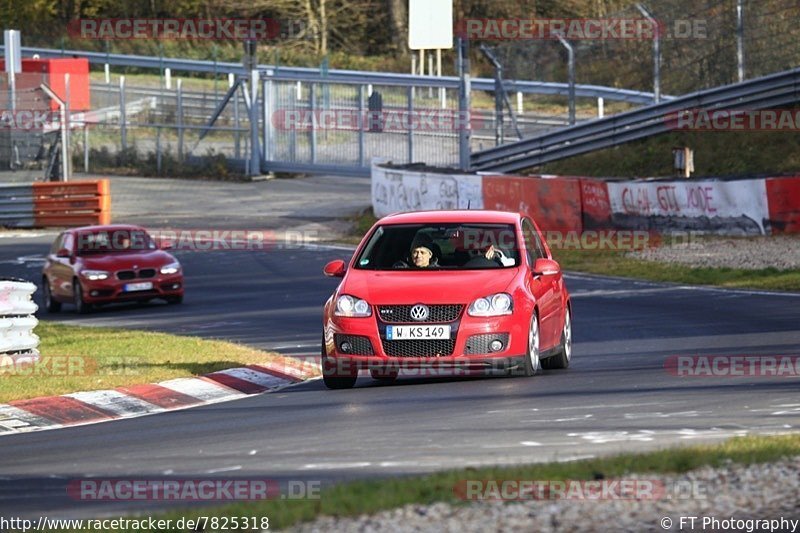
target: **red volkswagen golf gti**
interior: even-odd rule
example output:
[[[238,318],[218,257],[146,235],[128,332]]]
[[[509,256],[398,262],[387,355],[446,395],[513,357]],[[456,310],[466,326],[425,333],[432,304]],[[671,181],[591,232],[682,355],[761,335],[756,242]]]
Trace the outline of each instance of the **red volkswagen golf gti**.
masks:
[[[533,376],[540,368],[557,369],[569,367],[572,348],[571,304],[562,274],[536,224],[525,215],[496,211],[453,210],[395,214],[379,220],[361,242],[348,266],[341,260],[332,261],[323,268],[326,275],[344,278],[324,307],[322,350],[324,384],[333,390],[354,387],[359,369],[369,369],[373,379],[395,380],[400,370],[415,370],[421,375],[464,375],[497,371]]]
[[[171,303],[182,303],[184,291],[184,281],[181,265],[175,257],[160,248],[144,228],[128,225],[109,225],[77,228],[64,231],[54,241],[42,272],[42,281],[45,306],[50,312],[60,311],[62,303],[73,303],[78,313],[86,313],[96,304],[135,300],[144,301],[161,297]]]

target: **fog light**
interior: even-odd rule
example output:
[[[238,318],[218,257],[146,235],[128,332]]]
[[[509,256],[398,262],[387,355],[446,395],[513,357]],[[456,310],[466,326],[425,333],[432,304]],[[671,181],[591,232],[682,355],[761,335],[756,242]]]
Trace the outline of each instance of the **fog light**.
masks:
[[[490,346],[491,351],[497,352],[503,349],[503,344],[500,340],[494,339],[496,340],[491,341]]]
[[[98,296],[99,292],[96,290],[92,290],[91,292],[90,290],[90,295],[93,296]]]
[[[180,284],[179,283],[175,283],[172,285],[172,289],[178,289],[180,288]]]
[[[345,353],[347,353],[351,351],[352,347],[350,343],[348,342],[342,342],[340,346],[341,351]]]

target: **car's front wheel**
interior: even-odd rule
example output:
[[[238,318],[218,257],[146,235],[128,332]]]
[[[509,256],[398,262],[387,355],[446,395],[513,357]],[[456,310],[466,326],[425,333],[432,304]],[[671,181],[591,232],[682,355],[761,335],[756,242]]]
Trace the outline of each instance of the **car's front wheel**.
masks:
[[[560,347],[558,353],[542,361],[542,367],[546,369],[564,369],[568,368],[570,363],[572,350],[572,337],[571,314],[569,307],[567,307],[565,315],[564,326],[562,330]]]
[[[73,282],[73,292],[74,296],[73,300],[76,310],[77,314],[87,314],[91,309],[91,304],[85,302],[83,298],[82,288],[78,279],[74,277]]]
[[[328,358],[325,346],[325,339],[323,333],[321,344],[321,360],[323,379],[325,386],[329,389],[346,389],[353,388],[357,380],[358,374],[357,369],[343,368],[339,368],[336,362]]]
[[[42,280],[43,287],[43,291],[44,305],[48,312],[53,313],[57,312],[61,310],[61,303],[53,299],[48,279],[45,276]]]
[[[538,315],[534,312],[532,316],[529,329],[527,353],[523,365],[523,371],[525,376],[532,376],[536,374],[540,368],[541,364],[540,357],[540,338]]]

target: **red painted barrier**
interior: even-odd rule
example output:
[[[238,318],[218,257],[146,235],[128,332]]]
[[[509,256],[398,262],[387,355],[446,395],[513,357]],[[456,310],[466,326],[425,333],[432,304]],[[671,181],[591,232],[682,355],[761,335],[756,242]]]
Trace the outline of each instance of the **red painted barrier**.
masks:
[[[588,179],[580,179],[580,186],[583,228],[590,229],[608,228],[612,227],[612,214],[607,184],[605,181]]]
[[[33,183],[34,216],[34,227],[58,226],[67,227],[74,227],[88,225],[103,225],[110,224],[111,218],[111,201],[109,179],[101,179],[100,180],[64,182],[41,182]]]
[[[785,233],[800,233],[800,176],[788,177],[770,178],[766,179],[766,187],[771,230],[772,234]]]
[[[532,217],[537,223],[542,231],[583,231],[580,181],[576,178],[561,177],[555,178],[500,176],[483,176],[483,188],[484,208],[511,211],[519,211]]]

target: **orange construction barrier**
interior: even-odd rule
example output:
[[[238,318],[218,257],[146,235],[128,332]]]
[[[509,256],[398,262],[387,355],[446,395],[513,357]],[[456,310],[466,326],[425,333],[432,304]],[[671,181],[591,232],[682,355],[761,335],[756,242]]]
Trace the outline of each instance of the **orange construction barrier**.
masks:
[[[90,181],[58,182],[38,182],[33,184],[34,210],[34,227],[46,227],[50,226],[65,227],[75,227],[89,225],[105,225],[111,223],[111,203],[110,186],[108,178]]]

